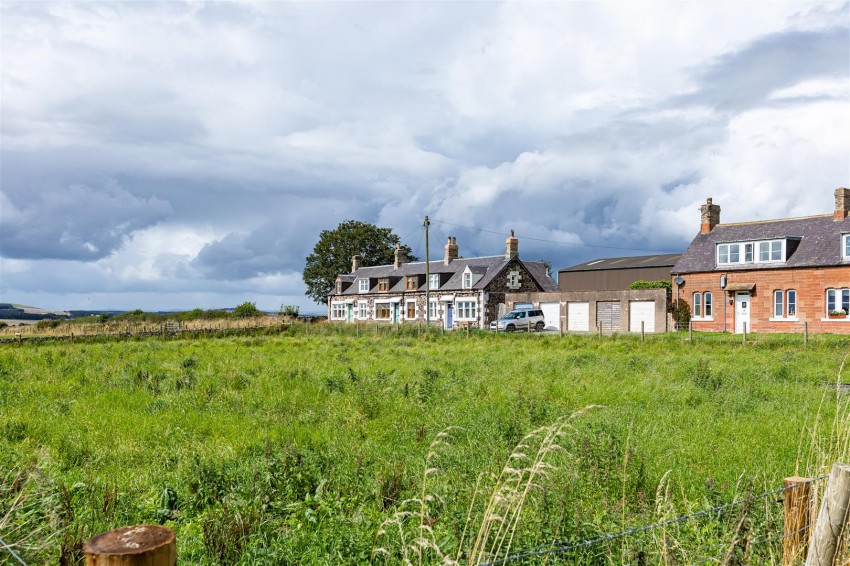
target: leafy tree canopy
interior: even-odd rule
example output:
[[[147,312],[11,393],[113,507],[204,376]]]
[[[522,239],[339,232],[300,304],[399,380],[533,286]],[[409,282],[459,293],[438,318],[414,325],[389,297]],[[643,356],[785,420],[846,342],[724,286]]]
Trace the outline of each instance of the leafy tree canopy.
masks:
[[[255,303],[251,302],[244,302],[244,303],[237,305],[234,310],[234,316],[238,318],[245,318],[259,316],[263,313],[257,308]]]
[[[307,257],[303,277],[307,287],[306,295],[319,304],[324,304],[334,287],[337,275],[351,273],[352,256],[358,255],[362,256],[361,266],[367,266],[393,264],[396,244],[400,243],[400,238],[388,228],[380,228],[372,224],[353,220],[342,222],[336,229],[322,231],[312,253]],[[402,244],[401,249],[406,252],[409,261],[417,261],[409,246]]]

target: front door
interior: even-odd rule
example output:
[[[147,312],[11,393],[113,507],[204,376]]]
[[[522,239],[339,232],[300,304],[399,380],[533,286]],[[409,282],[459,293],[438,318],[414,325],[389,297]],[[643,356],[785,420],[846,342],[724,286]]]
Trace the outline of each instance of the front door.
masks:
[[[347,307],[347,322],[349,323],[353,322],[353,315],[354,309],[353,304],[348,304]]]
[[[744,333],[744,324],[746,324],[747,331],[751,332],[750,319],[750,293],[746,292],[737,292],[735,298],[735,333]]]
[[[446,328],[451,330],[453,322],[453,303],[447,303],[446,308]]]
[[[400,307],[399,303],[394,303],[394,308],[393,323],[398,323],[400,319]]]

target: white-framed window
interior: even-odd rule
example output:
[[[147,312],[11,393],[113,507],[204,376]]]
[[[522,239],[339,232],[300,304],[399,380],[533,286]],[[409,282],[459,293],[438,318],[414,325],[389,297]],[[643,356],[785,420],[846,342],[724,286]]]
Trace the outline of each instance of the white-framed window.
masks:
[[[850,310],[850,289],[846,288],[840,289],[827,289],[826,314],[832,318],[836,316],[846,316]]]
[[[786,239],[775,239],[762,241],[718,244],[716,250],[716,263],[720,265],[758,263],[772,263],[786,261]]]
[[[704,292],[704,316],[707,318],[712,316],[712,292]]]
[[[412,320],[416,319],[417,311],[416,304],[416,300],[407,300],[405,303],[405,318],[408,320]]]
[[[362,279],[362,278],[358,280],[359,287],[358,288],[359,293],[367,293],[369,290],[369,279]]]
[[[438,304],[439,304],[437,300],[431,300],[429,303],[429,316],[430,320],[435,320],[439,319],[439,313]]]
[[[693,316],[696,318],[702,318],[702,294],[699,292],[695,292],[693,295]]]
[[[469,271],[463,272],[462,288],[466,289],[470,289],[472,286],[472,273]]]
[[[475,320],[477,317],[477,301],[473,300],[459,300],[456,302],[457,320]]]
[[[440,283],[440,274],[429,274],[429,289],[434,290],[439,289]]]
[[[784,317],[784,292],[781,290],[774,290],[774,317],[779,318]]]
[[[392,311],[392,303],[382,302],[384,303],[375,303],[375,319],[380,320],[385,320],[390,319]]]
[[[842,242],[842,259],[846,260],[850,260],[850,234],[843,234],[841,242]]]
[[[507,285],[509,289],[516,289],[520,288],[520,274],[519,270],[514,270],[510,272],[509,271]]]
[[[346,303],[332,303],[331,308],[331,318],[334,320],[340,320],[345,319],[346,307]]]
[[[359,301],[358,306],[357,313],[358,319],[362,320],[367,319],[368,315],[368,301]]]
[[[337,283],[336,281],[336,294],[341,294],[342,292],[342,284],[339,280]]]
[[[787,300],[787,316],[790,318],[795,318],[797,315],[796,311],[797,309],[797,299],[796,290],[787,290],[786,294]]]

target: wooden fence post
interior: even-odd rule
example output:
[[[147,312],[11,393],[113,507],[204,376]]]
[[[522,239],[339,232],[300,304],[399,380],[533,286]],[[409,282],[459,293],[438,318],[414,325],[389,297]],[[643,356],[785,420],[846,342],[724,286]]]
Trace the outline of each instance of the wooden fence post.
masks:
[[[22,345],[22,336],[20,332],[19,331],[16,335],[19,347],[23,346]]]
[[[848,508],[850,508],[850,466],[840,463],[835,463],[830,474],[827,487],[816,523],[811,535],[806,566],[833,566],[842,536],[847,522]]]
[[[689,342],[693,342],[693,331],[692,322],[688,320],[688,324]]]
[[[806,320],[804,323],[804,345],[808,345],[809,338],[808,327],[808,323]]]
[[[140,525],[118,528],[95,536],[87,540],[84,545],[84,552],[87,566],[173,566],[177,564],[176,543],[176,534],[170,529],[156,525]]]
[[[813,507],[811,483],[803,483],[810,482],[810,478],[796,477],[785,478],[784,507],[783,566],[793,566],[799,563],[801,558],[805,558],[808,547],[808,529],[811,525]]]
[[[644,341],[645,341],[645,322],[643,321],[641,321],[641,340]]]
[[[746,345],[747,341],[747,322],[742,322],[743,334],[743,344]]]

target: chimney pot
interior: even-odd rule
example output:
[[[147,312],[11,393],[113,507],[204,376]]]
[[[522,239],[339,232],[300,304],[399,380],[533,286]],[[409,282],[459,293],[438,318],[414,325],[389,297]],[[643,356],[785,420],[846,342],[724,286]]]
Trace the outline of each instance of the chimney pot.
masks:
[[[834,195],[835,197],[834,221],[843,221],[850,213],[850,189],[842,187],[835,189]]]
[[[506,240],[506,248],[505,259],[512,259],[518,257],[518,239],[515,237],[513,228],[512,230],[511,228],[510,235]]]
[[[444,265],[448,266],[453,260],[458,259],[458,248],[455,237],[449,236],[445,248]]]
[[[700,234],[709,234],[720,222],[720,206],[713,204],[712,198],[708,197],[705,204],[700,207],[701,215],[701,223]]]
[[[401,265],[402,265],[408,262],[408,259],[405,251],[402,250],[400,243],[397,243],[395,251],[394,269],[399,269]]]
[[[361,265],[362,257],[359,255],[356,255],[352,256],[352,273],[356,272],[360,267]]]

